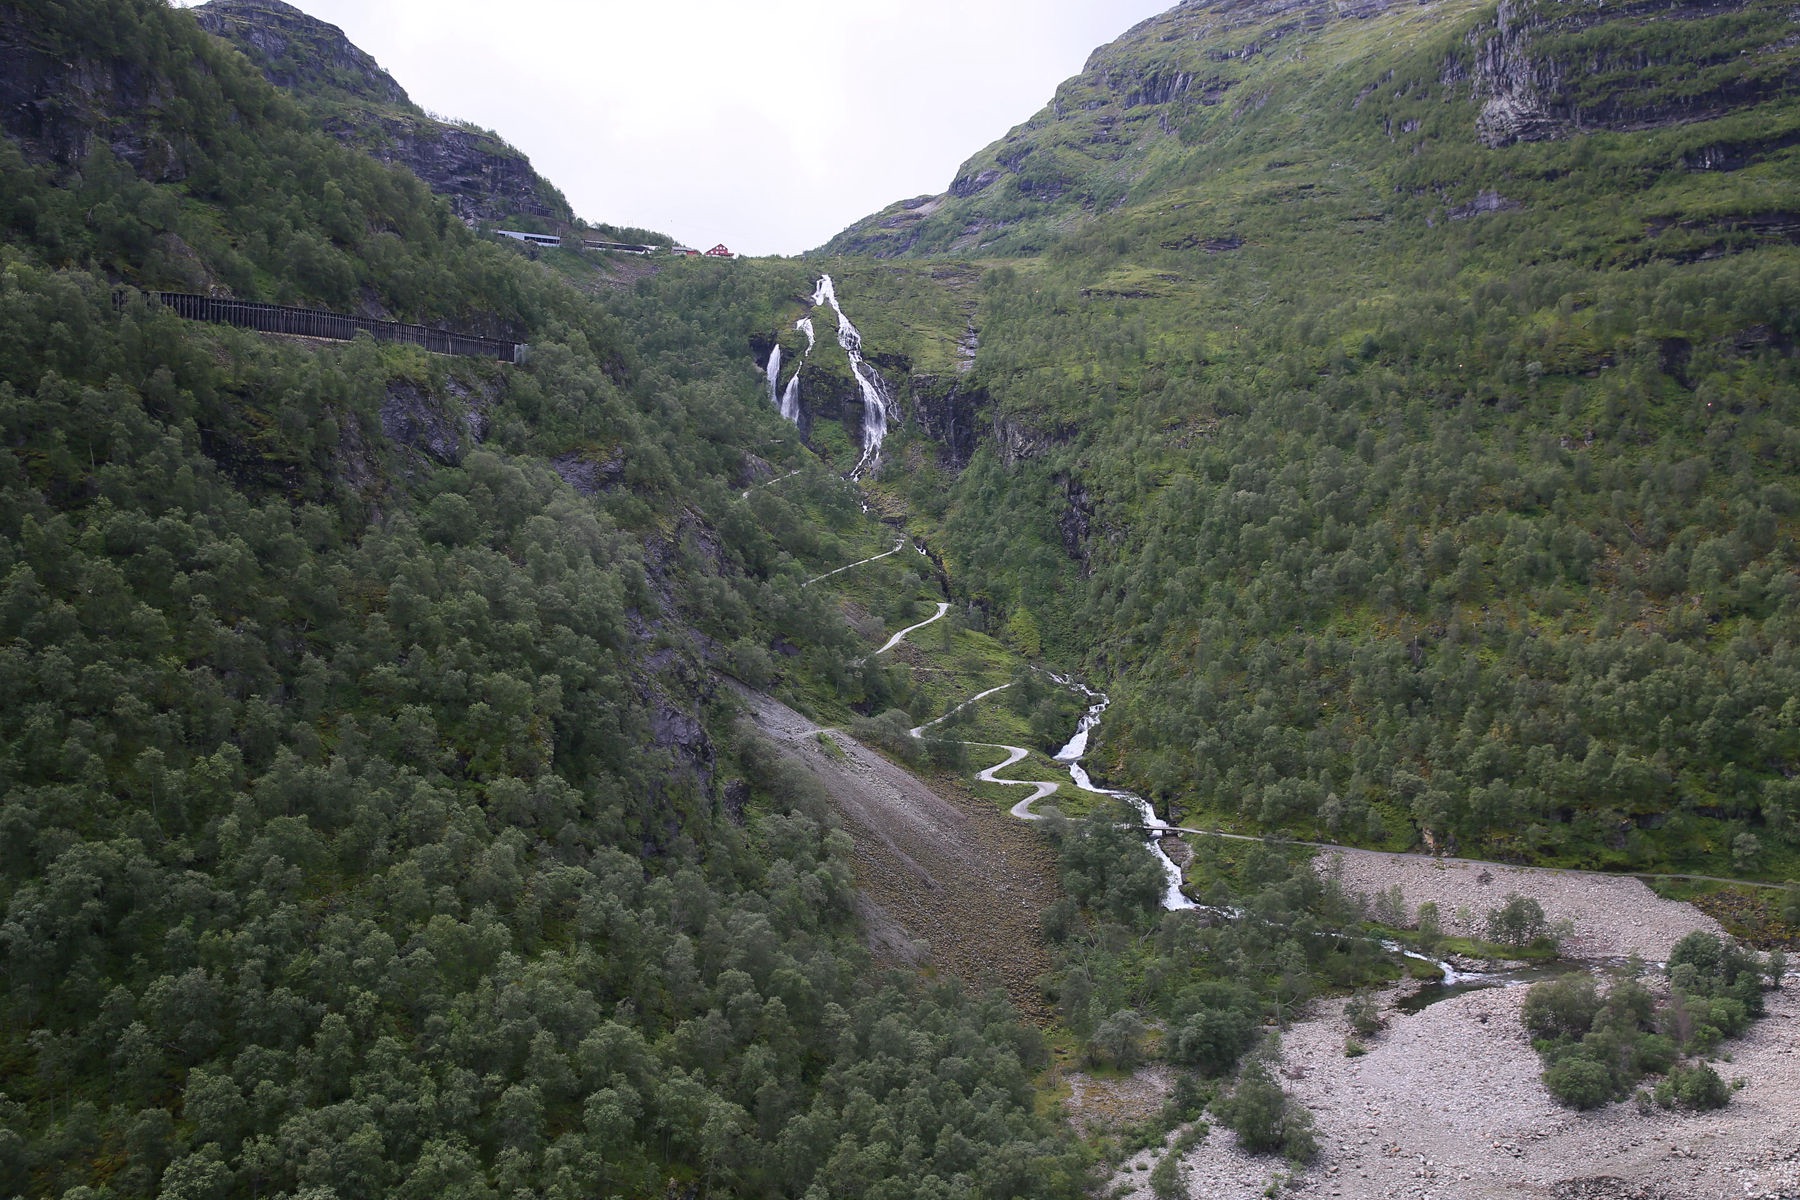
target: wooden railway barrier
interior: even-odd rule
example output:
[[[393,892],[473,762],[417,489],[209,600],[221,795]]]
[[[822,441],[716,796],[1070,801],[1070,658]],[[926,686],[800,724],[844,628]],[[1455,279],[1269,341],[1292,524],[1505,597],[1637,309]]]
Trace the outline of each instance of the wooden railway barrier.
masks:
[[[527,359],[529,345],[429,328],[424,326],[343,315],[329,311],[172,292],[148,291],[142,293],[148,301],[167,307],[184,319],[219,323],[265,332],[335,340],[350,340],[363,331],[377,340],[417,345],[430,352],[523,364]],[[115,307],[124,308],[129,293],[122,289],[114,293]]]

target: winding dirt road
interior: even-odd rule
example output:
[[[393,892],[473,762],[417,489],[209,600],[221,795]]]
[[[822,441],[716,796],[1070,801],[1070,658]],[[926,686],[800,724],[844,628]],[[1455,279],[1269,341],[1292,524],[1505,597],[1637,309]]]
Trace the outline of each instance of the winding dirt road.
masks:
[[[874,562],[897,553],[906,545],[905,540],[901,539],[888,551],[846,565],[805,580],[800,586],[806,587],[868,563]]]
[[[900,630],[891,636],[874,654],[886,653],[902,643],[907,635],[930,625],[943,618],[948,612],[951,606],[948,602],[938,602],[937,612],[926,620]]]

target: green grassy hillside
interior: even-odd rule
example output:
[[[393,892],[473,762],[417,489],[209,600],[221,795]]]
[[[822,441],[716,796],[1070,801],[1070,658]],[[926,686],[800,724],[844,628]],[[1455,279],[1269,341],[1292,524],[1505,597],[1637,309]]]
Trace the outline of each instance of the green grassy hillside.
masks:
[[[1116,240],[1121,225],[1149,234],[1161,224],[1182,249],[1213,249],[1254,234],[1268,214],[1282,232],[1330,223],[1347,234],[1384,220],[1469,215],[1487,189],[1546,185],[1559,199],[1616,197],[1662,186],[1666,202],[1645,206],[1646,219],[1676,207],[1682,217],[1712,219],[1792,206],[1782,181],[1791,173],[1799,86],[1791,14],[1776,2],[1722,5],[1558,3],[1480,4],[1446,0],[1428,4],[1196,3],[1189,0],[1098,49],[1043,110],[964,163],[945,194],[899,202],[832,238],[827,254],[1036,256],[1091,227]],[[1527,146],[1548,141],[1584,146],[1578,159],[1534,154]]]

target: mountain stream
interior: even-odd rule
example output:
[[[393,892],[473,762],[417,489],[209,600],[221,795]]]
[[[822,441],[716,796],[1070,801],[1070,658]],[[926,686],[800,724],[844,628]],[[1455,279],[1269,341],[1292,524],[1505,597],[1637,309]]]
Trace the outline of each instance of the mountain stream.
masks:
[[[1188,831],[1161,820],[1147,800],[1129,791],[1096,786],[1082,764],[1092,734],[1110,703],[1110,697],[1064,675],[1049,675],[1059,685],[1080,691],[1091,702],[1068,741],[1052,757],[1068,769],[1071,781],[1078,790],[1122,800],[1138,813],[1140,824],[1147,834],[1146,845],[1164,871],[1165,888],[1161,903],[1165,911],[1202,910],[1233,919],[1244,917],[1242,910],[1199,905],[1182,891],[1183,871],[1168,855],[1161,844],[1163,836]],[[1466,970],[1407,948],[1395,941],[1384,939],[1379,944],[1389,952],[1434,966],[1442,979],[1420,990],[1416,1003],[1421,1006],[1472,988],[1527,982],[1538,976],[1533,970],[1493,973]],[[1010,814],[1022,820],[1044,819],[1032,806],[1060,790],[1059,781],[1003,779],[998,774],[1026,759],[1031,752],[1023,746],[967,741],[960,743],[971,748],[1003,751],[1003,759],[975,773],[979,781],[1031,789],[1030,793],[1011,807]],[[912,737],[922,740],[927,730],[961,711],[1014,685],[1008,683],[984,690],[935,719],[908,730]],[[943,617],[950,605],[940,602],[938,614],[893,635],[877,654],[899,645],[906,635]]]
[[[1108,704],[1109,698],[1063,676],[1050,676],[1060,684],[1079,690],[1094,702],[1085,713],[1068,742],[1052,757],[1067,768],[1074,787],[1089,793],[1122,799],[1137,811],[1148,834],[1146,846],[1156,858],[1166,878],[1162,907],[1169,911],[1200,908],[1181,891],[1182,871],[1162,848],[1161,837],[1170,827],[1159,819],[1148,802],[1130,792],[1099,787],[1092,782],[1080,760],[1085,756],[1089,738]],[[1058,781],[1006,779],[997,774],[1025,759],[1031,753],[1026,747],[994,743],[962,742],[969,747],[1004,751],[1004,759],[976,773],[977,780],[1033,790],[1010,809],[1012,815],[1026,821],[1043,819],[1032,806],[1058,791],[1061,785]],[[980,701],[1014,686],[1008,683],[983,691],[932,721],[909,730],[912,737],[921,740],[928,729]]]

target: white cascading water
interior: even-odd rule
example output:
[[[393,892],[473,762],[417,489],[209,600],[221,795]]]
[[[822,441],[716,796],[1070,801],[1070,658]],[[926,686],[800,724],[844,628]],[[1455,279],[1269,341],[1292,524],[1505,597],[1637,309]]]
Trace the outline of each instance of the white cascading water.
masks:
[[[781,348],[778,342],[772,349],[765,370],[768,383],[771,403],[777,405],[781,404],[778,394],[778,383],[781,361]]]
[[[791,423],[798,425],[800,418],[800,368],[797,367],[781,395],[779,403],[780,415]]]
[[[805,333],[807,340],[807,347],[784,388],[777,395],[778,375],[772,364],[770,374],[771,400],[777,404],[781,416],[791,423],[798,425],[800,420],[800,378],[802,370],[816,343],[816,336],[812,321],[809,317],[803,317],[795,322],[795,328]]]
[[[1166,884],[1163,905],[1165,910],[1193,909],[1199,906],[1181,891],[1182,872],[1160,845],[1163,832],[1171,828],[1142,797],[1128,791],[1102,788],[1094,784],[1080,761],[1086,752],[1090,735],[1110,702],[1107,696],[1065,677],[1051,675],[1058,683],[1078,689],[1094,702],[1080,721],[1074,736],[1052,757],[1066,766],[1076,787],[1087,792],[1121,799],[1138,812],[1143,826],[1150,834],[1146,844],[1162,866]]]
[[[850,477],[857,478],[879,462],[879,451],[888,429],[889,405],[878,375],[866,365],[862,353],[862,340],[859,332],[843,313],[836,297],[834,284],[829,273],[819,278],[812,304],[828,303],[838,317],[838,341],[848,357],[864,401],[863,452]]]

